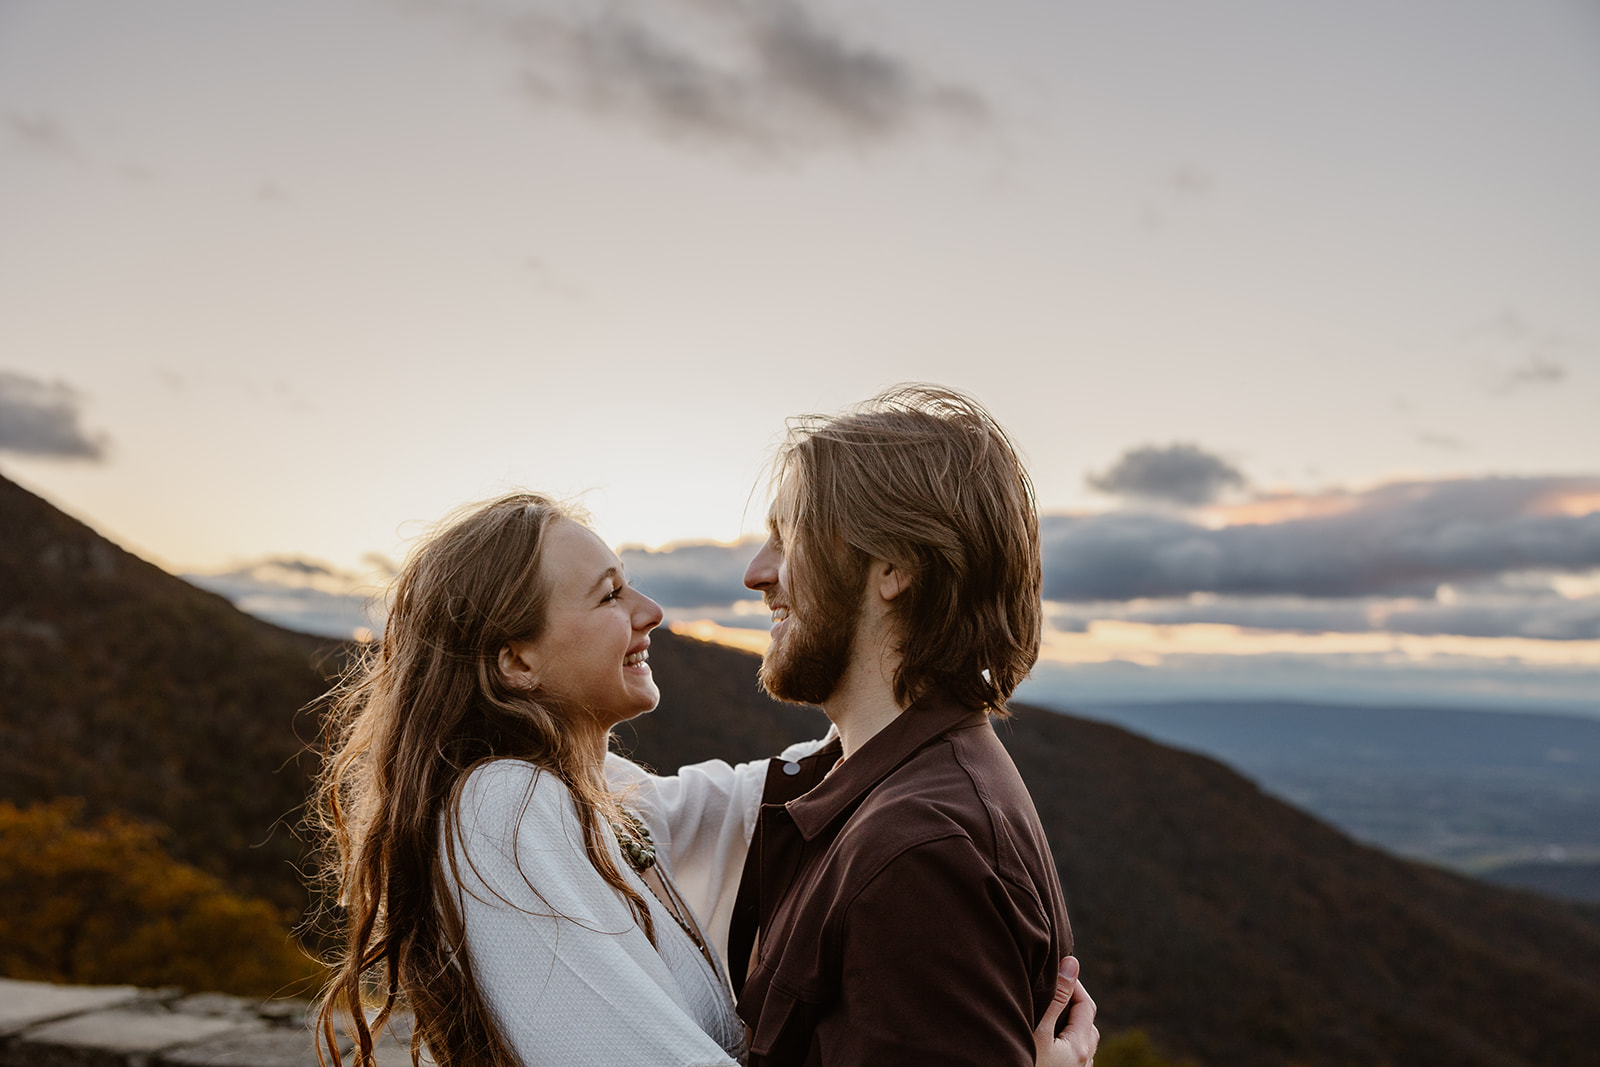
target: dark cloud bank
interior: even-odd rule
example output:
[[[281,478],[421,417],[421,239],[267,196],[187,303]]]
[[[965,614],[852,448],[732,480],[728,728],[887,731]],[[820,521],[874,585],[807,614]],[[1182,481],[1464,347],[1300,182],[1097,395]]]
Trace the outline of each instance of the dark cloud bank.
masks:
[[[1108,619],[1154,625],[1221,624],[1262,631],[1313,633],[1389,632],[1423,636],[1516,637],[1551,640],[1600,640],[1600,596],[1570,599],[1545,586],[1512,591],[1496,587],[1497,583],[1483,583],[1488,587],[1470,588],[1443,601],[1428,599],[1393,599],[1377,597],[1322,599],[1281,596],[1150,600],[1054,604],[1050,620],[1057,630],[1083,632],[1092,621]]]
[[[1342,513],[1319,518],[1212,529],[1177,518],[1130,513],[1078,517],[1046,516],[1041,520],[1047,600],[1106,601],[1185,596],[1194,593],[1320,597],[1432,596],[1439,585],[1532,570],[1583,572],[1600,567],[1600,513],[1578,516],[1549,513],[1549,502],[1564,496],[1600,493],[1600,477],[1498,478],[1392,484],[1352,497]]]
[[[91,436],[80,426],[81,395],[63,382],[48,382],[13,372],[0,371],[0,451],[22,455],[99,461],[105,457],[106,442],[103,436]]]
[[[1041,521],[1046,599],[1058,603],[1054,621],[1070,630],[1099,617],[1157,623],[1223,623],[1268,629],[1587,639],[1600,638],[1600,597],[1563,598],[1545,581],[1523,579],[1525,574],[1581,574],[1600,569],[1600,513],[1575,516],[1559,512],[1560,499],[1600,494],[1600,477],[1496,478],[1395,484],[1342,498],[1343,512],[1322,517],[1213,529],[1177,517],[1131,512],[1078,516],[1045,515]],[[659,551],[625,550],[621,557],[638,586],[670,608],[699,609],[732,625],[766,625],[760,615],[734,616],[718,609],[753,595],[741,583],[753,546],[694,545]]]
[[[1563,514],[1561,502],[1600,500],[1600,476],[1556,478],[1496,478],[1395,484],[1331,499],[1344,510],[1320,517],[1214,529],[1171,516],[1126,511],[1086,516],[1045,515],[1041,520],[1046,596],[1055,628],[1080,631],[1096,620],[1114,619],[1162,625],[1227,624],[1265,631],[1368,632],[1600,641],[1600,592],[1565,596],[1555,586],[1562,577],[1600,572],[1600,514]],[[743,574],[758,545],[688,544],[660,550],[625,548],[619,552],[632,582],[679,618],[708,618],[733,627],[766,627],[765,613],[747,610],[757,595],[743,587]],[[332,592],[340,577],[318,563],[277,559],[227,574],[189,577],[255,613],[296,628],[348,635],[355,626],[381,627],[382,606],[372,599],[376,585],[356,594]],[[1279,503],[1327,503],[1330,497]]]

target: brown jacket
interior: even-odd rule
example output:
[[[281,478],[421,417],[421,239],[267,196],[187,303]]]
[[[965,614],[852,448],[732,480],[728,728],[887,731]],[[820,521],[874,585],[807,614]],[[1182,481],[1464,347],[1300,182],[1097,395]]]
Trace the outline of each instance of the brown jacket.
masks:
[[[1071,932],[1049,847],[1027,790],[984,713],[931,697],[912,706],[823,780],[841,753],[837,739],[799,763],[773,760],[732,923],[729,953],[740,1014],[752,1030],[750,1067],[787,1065],[1034,1064],[1033,1029],[1052,997],[1059,960],[1071,951]],[[749,967],[759,926],[760,958]]]

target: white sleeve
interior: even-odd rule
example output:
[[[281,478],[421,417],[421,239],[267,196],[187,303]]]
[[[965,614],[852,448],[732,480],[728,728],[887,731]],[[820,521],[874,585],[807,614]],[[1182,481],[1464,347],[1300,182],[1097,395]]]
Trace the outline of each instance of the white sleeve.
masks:
[[[465,927],[467,953],[488,1007],[509,1044],[527,1067],[612,1067],[623,1064],[732,1065],[736,1062],[691,1018],[681,990],[618,893],[602,879],[589,860],[569,792],[557,779],[524,762],[505,760],[487,764],[472,773],[464,788],[453,849],[461,878],[457,898]]]
[[[658,847],[665,850],[675,883],[701,922],[702,930],[721,958],[727,959],[727,936],[744,861],[757,819],[770,760],[764,759],[733,765],[719,759],[685,766],[672,776],[653,775],[616,753],[607,753],[606,772],[611,787],[632,794],[626,799],[643,813]],[[832,729],[825,738],[791,745],[777,757],[781,760],[796,760],[812,753],[834,735]]]

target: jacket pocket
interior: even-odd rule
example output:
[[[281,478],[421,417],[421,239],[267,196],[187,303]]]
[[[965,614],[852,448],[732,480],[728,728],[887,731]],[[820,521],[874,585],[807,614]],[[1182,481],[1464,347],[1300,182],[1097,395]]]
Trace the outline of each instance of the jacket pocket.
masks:
[[[751,1053],[775,1065],[804,1062],[812,1044],[819,1006],[788,995],[775,985],[769,985],[762,1003],[759,1021],[751,1036]]]

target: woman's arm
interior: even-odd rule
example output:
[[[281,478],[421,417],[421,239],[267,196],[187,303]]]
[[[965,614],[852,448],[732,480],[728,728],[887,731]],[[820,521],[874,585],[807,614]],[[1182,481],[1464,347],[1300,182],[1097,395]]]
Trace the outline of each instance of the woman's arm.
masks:
[[[496,761],[476,770],[465,786],[452,846],[460,878],[457,899],[465,926],[467,953],[482,996],[506,1039],[527,1067],[545,1064],[591,1067],[621,1063],[732,1065],[735,1061],[692,1019],[680,988],[618,894],[602,880],[587,856],[580,827],[567,790],[553,777],[524,762]]]
[[[665,855],[676,884],[701,921],[703,932],[725,960],[729,922],[748,845],[755,828],[769,763],[766,759],[733,765],[717,759],[684,766],[671,776],[653,775],[620,755],[608,753],[605,772],[613,789],[632,794],[626,801],[643,813],[658,847]],[[833,735],[788,747],[776,758],[794,761],[816,750]]]

